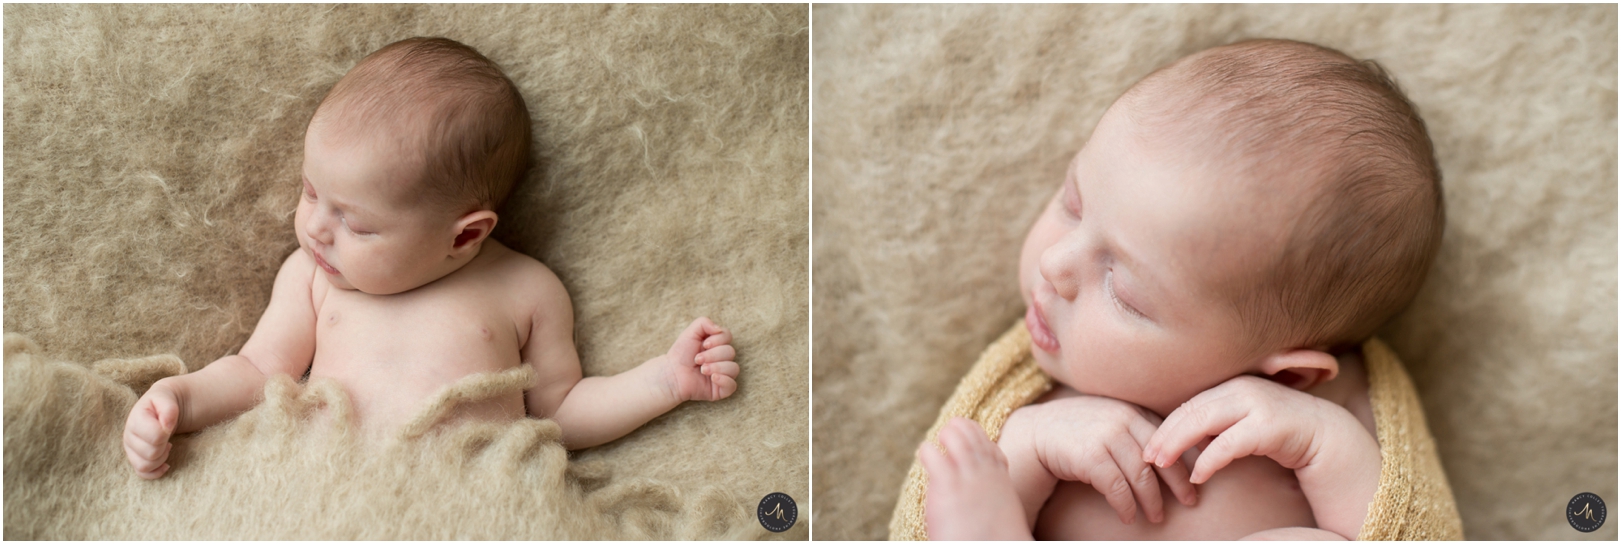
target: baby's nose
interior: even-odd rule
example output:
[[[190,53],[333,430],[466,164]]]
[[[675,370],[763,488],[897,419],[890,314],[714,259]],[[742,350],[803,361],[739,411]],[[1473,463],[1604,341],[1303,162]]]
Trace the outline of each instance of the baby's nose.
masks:
[[[1039,272],[1045,280],[1052,284],[1058,295],[1067,300],[1074,300],[1079,293],[1078,268],[1072,255],[1077,252],[1066,249],[1061,243],[1050,248],[1041,255],[1039,266]]]
[[[305,222],[305,231],[314,240],[324,244],[331,244],[331,230],[318,212],[311,215]]]

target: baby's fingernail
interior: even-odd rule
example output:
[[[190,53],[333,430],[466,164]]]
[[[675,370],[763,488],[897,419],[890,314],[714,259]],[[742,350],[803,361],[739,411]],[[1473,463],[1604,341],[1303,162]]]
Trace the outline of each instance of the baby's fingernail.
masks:
[[[1143,462],[1153,462],[1157,457],[1157,452],[1153,446],[1144,450],[1143,455]]]

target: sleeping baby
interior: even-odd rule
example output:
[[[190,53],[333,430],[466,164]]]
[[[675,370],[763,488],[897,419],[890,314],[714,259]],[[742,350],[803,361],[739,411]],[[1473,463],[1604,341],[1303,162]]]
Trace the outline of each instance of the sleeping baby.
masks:
[[[300,247],[286,259],[276,277],[268,306],[240,353],[222,357],[196,372],[157,381],[132,407],[122,442],[131,467],[144,479],[165,475],[172,434],[198,430],[245,411],[259,402],[266,379],[277,374],[334,380],[349,394],[358,424],[372,433],[398,428],[438,391],[468,374],[501,372],[529,362],[536,374],[533,384],[524,391],[461,406],[461,417],[508,421],[528,414],[557,421],[565,447],[579,449],[615,440],[687,400],[721,400],[735,392],[739,370],[729,332],[701,317],[683,331],[668,352],[616,376],[583,378],[574,343],[571,300],[562,283],[546,266],[489,238],[503,200],[528,169],[532,123],[522,96],[495,64],[465,45],[443,38],[412,38],[389,45],[360,60],[325,96],[308,124],[304,144],[302,195],[293,224]]]
[[[926,441],[917,452],[928,477],[925,517],[928,535],[937,539],[1355,539],[1378,487],[1381,459],[1359,344],[1414,299],[1438,248],[1444,221],[1439,173],[1424,121],[1380,68],[1329,49],[1297,42],[1258,39],[1206,50],[1165,66],[1136,83],[1108,108],[1024,243],[1018,271],[1034,359],[1059,387],[1008,417],[997,444],[969,419],[951,420],[937,435],[942,451]]]

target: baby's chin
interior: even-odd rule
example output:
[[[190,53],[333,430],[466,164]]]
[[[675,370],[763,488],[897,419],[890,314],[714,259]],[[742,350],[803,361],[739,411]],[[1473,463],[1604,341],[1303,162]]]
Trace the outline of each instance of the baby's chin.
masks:
[[[1116,398],[1117,392],[1098,388],[1099,383],[1095,380],[1090,381],[1082,380],[1082,376],[1075,371],[1076,365],[1065,364],[1061,359],[1062,354],[1043,353],[1039,350],[1033,350],[1033,357],[1042,371],[1056,383],[1082,394]]]
[[[1045,353],[1037,349],[1032,351],[1033,357],[1042,371],[1056,382],[1068,386],[1073,389],[1078,389],[1069,375],[1064,369],[1061,363],[1054,354]]]

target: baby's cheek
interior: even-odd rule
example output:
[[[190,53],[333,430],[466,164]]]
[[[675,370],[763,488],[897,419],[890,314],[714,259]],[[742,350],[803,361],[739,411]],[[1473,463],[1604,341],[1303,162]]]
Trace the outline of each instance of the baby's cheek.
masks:
[[[1034,225],[1023,243],[1019,259],[1019,277],[1022,288],[1027,292],[1032,287],[1030,283],[1039,277],[1039,271],[1040,257],[1047,248],[1051,247],[1058,237],[1053,234],[1045,216]]]

